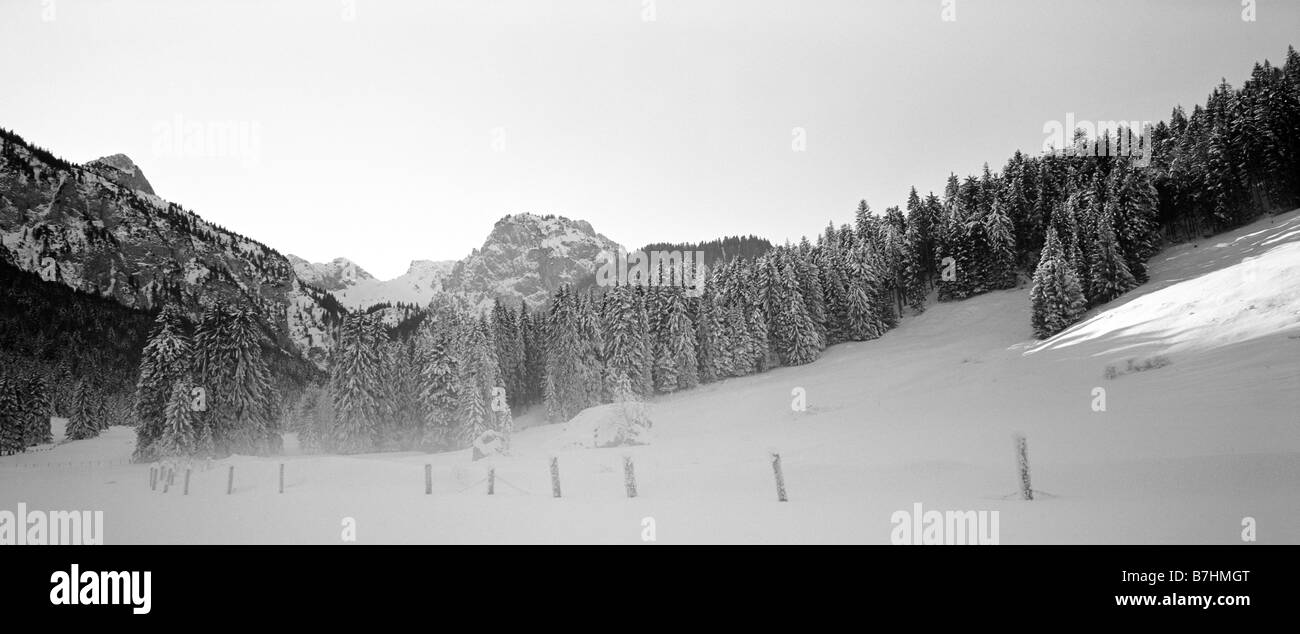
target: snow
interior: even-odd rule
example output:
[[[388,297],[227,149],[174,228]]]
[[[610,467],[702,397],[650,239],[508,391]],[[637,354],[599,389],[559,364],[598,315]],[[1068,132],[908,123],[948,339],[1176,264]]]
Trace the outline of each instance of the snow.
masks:
[[[62,444],[48,451],[0,458],[0,508],[103,509],[106,543],[339,543],[344,518],[354,518],[360,543],[642,543],[643,518],[652,518],[659,543],[889,543],[892,514],[920,502],[927,510],[999,510],[1000,543],[1241,543],[1242,518],[1255,518],[1260,543],[1300,543],[1300,510],[1294,483],[1300,480],[1300,323],[1297,319],[1300,211],[1270,218],[1213,240],[1173,248],[1151,260],[1152,282],[1090,313],[1084,322],[1043,343],[1030,340],[1028,288],[1001,291],[954,303],[933,303],[879,340],[834,346],[814,364],[716,383],[654,400],[654,443],[637,447],[559,449],[566,425],[536,425],[538,410],[519,416],[509,455],[471,463],[469,451],[432,455],[409,453],[338,456],[235,457],[194,471],[189,496],[148,490],[149,465],[111,464],[130,456],[132,431],[116,427],[93,439]],[[1035,502],[1019,501],[1012,433],[1026,434]],[[1106,379],[1106,367],[1163,354],[1169,364]],[[780,452],[789,503],[777,502],[768,448]],[[624,496],[622,456],[634,461],[638,498]],[[564,497],[551,497],[549,457],[557,456]],[[808,410],[791,411],[793,389],[806,389]],[[496,470],[495,495],[488,497],[484,480],[489,466]],[[432,465],[433,495],[424,495],[424,464]],[[1094,411],[1095,388],[1105,389],[1106,411]],[[276,493],[280,462],[286,465],[286,491]],[[225,492],[229,465],[235,466],[235,493]]]
[[[415,304],[421,306],[427,305],[436,293],[442,290],[444,281],[450,274],[456,262],[418,260],[412,261],[406,274],[390,280],[378,280],[352,262],[344,258],[337,258],[328,264],[312,263],[291,255],[290,260],[299,279],[318,286],[331,292],[338,301],[349,309],[363,309],[384,302]]]

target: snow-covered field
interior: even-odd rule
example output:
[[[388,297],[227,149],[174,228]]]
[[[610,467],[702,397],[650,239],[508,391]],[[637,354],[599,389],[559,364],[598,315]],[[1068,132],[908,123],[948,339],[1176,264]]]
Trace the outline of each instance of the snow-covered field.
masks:
[[[563,426],[533,425],[515,435],[511,457],[496,459],[496,496],[486,496],[485,462],[471,462],[468,453],[237,458],[195,468],[190,493],[149,491],[149,466],[124,464],[134,444],[131,429],[113,428],[100,437],[0,459],[0,509],[102,509],[107,543],[340,543],[344,518],[354,519],[358,543],[642,543],[644,518],[652,518],[658,543],[890,543],[891,515],[918,502],[927,510],[998,510],[1001,543],[1241,543],[1243,517],[1255,518],[1259,543],[1300,543],[1300,211],[1265,219],[1235,232],[1169,249],[1151,261],[1152,282],[1091,313],[1084,322],[1044,343],[1030,340],[1028,288],[999,292],[956,303],[934,304],[879,340],[833,346],[815,364],[722,382],[654,400],[653,444],[629,449],[558,449],[563,498],[551,498],[548,460],[565,435]],[[1027,435],[1036,501],[1018,501],[1012,432]],[[781,453],[789,502],[777,503],[768,450]],[[622,455],[634,458],[639,497],[624,496]],[[791,411],[796,387],[806,391],[807,411]],[[424,495],[424,463],[433,464],[433,495]],[[226,496],[227,464],[235,465],[235,492]],[[277,494],[277,469],[286,464],[286,491]],[[1105,411],[1095,411],[1097,388],[1105,389]],[[519,421],[536,423],[536,411]]]

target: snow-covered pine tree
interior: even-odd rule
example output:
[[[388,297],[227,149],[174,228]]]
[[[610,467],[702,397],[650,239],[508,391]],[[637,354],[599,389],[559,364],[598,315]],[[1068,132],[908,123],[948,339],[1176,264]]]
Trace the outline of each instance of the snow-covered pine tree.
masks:
[[[183,320],[179,311],[174,305],[168,305],[161,310],[142,354],[139,376],[137,383],[135,403],[135,416],[137,427],[137,440],[133,459],[137,461],[150,461],[154,459],[152,445],[161,433],[165,419],[165,409],[175,382],[184,378],[190,370],[191,358],[191,344],[184,332]]]
[[[387,380],[390,396],[390,404],[387,409],[388,417],[383,426],[380,441],[388,448],[407,450],[420,446],[423,436],[423,418],[419,398],[419,368],[415,341],[394,340],[387,343],[386,357],[388,364]]]
[[[1097,222],[1097,229],[1090,267],[1090,275],[1089,280],[1092,285],[1089,294],[1095,304],[1106,303],[1138,285],[1129,270],[1114,231],[1114,203],[1108,203],[1103,210]]]
[[[522,332],[519,326],[517,313],[507,307],[498,299],[494,304],[492,314],[493,341],[502,379],[511,403],[513,407],[521,407],[526,400],[525,391],[526,374],[525,365],[525,355]]]
[[[274,416],[276,396],[270,373],[261,349],[262,333],[260,319],[250,307],[241,307],[234,313],[230,329],[230,358],[233,365],[228,403],[233,428],[228,445],[235,450],[264,454],[279,451],[282,441]],[[380,342],[374,338],[373,329],[383,327],[375,320],[368,320],[367,325],[371,327],[369,345],[376,348],[376,354],[382,353]]]
[[[928,293],[926,271],[926,262],[923,255],[923,240],[916,224],[909,223],[902,245],[903,277],[903,294],[907,305],[917,314],[923,312],[926,297]]]
[[[552,300],[548,324],[546,360],[545,396],[548,420],[558,422],[567,421],[581,410],[598,403],[601,387],[599,359],[592,359],[590,352],[589,328],[580,297],[566,285],[557,291]]]
[[[294,418],[294,430],[298,435],[299,448],[308,453],[319,453],[329,449],[330,433],[333,420],[332,403],[327,392],[322,386],[312,383],[305,388],[298,402]]]
[[[1156,252],[1160,237],[1157,213],[1157,193],[1145,170],[1130,168],[1127,163],[1121,163],[1110,175],[1110,199],[1115,201],[1114,218],[1115,232],[1130,272],[1138,285],[1148,281],[1146,262]]]
[[[235,318],[234,311],[223,301],[218,299],[205,308],[196,326],[192,345],[193,355],[192,369],[194,385],[205,391],[206,411],[191,412],[191,421],[202,449],[220,455],[228,455],[233,449],[235,430],[234,412],[231,403],[235,368],[233,323]]]
[[[8,375],[0,374],[0,455],[7,455],[21,452],[25,450],[26,446],[23,441],[23,425],[21,393],[14,379]]]
[[[1077,321],[1085,311],[1085,300],[1078,280],[1053,227],[1048,229],[1046,240],[1033,279],[1031,294],[1032,323],[1035,334],[1038,338],[1047,338],[1063,330]]]
[[[47,381],[44,376],[37,372],[27,378],[24,396],[26,403],[24,408],[27,418],[25,429],[25,442],[26,446],[48,443],[52,441],[51,422],[52,408]]]
[[[493,388],[499,385],[499,370],[496,360],[490,352],[490,344],[486,336],[486,328],[480,320],[467,316],[463,321],[456,344],[456,353],[458,373],[456,379],[456,415],[459,426],[454,433],[457,443],[462,446],[469,445],[485,431],[496,428],[496,418],[492,410]]]
[[[72,411],[65,430],[65,438],[69,440],[80,440],[98,436],[99,430],[94,419],[97,413],[95,389],[84,379],[77,383]]]
[[[445,449],[454,445],[453,433],[457,425],[456,413],[458,401],[458,369],[455,355],[460,316],[445,298],[440,297],[434,300],[430,308],[430,314],[421,327],[417,335],[417,352],[419,360],[419,396],[423,418],[423,435],[421,444],[427,449]]]
[[[1007,289],[1015,287],[1017,281],[1016,260],[1016,238],[1013,232],[1013,223],[1003,203],[995,198],[989,214],[984,219],[984,233],[987,238],[989,253],[989,261],[987,286],[991,289]]]
[[[748,373],[764,372],[776,366],[777,360],[770,347],[769,327],[763,311],[756,309],[750,309],[747,315],[746,322],[748,333],[750,357]]]
[[[156,442],[157,454],[158,458],[187,458],[195,455],[198,450],[198,438],[193,426],[191,407],[191,386],[183,380],[175,381],[166,409],[165,420],[161,435]]]
[[[612,402],[617,381],[620,374],[628,379],[633,390],[641,396],[648,395],[642,392],[649,383],[649,377],[645,375],[649,365],[648,359],[650,352],[647,340],[646,319],[635,291],[630,285],[613,286],[607,293],[603,316],[604,344],[604,400]]]
[[[804,236],[793,256],[793,260],[800,293],[804,301],[806,311],[816,330],[823,347],[827,344],[827,310],[821,282],[821,275],[815,257],[814,248]]]
[[[724,346],[725,325],[718,308],[714,290],[711,285],[707,285],[697,304],[696,335],[696,353],[698,365],[698,374],[701,384],[715,381],[726,376],[726,352]]]
[[[359,453],[372,450],[375,446],[377,423],[382,417],[385,396],[382,353],[375,335],[377,320],[373,315],[357,313],[348,316],[343,323],[331,363],[330,389],[334,412],[333,440],[340,453]]]
[[[826,310],[826,319],[827,345],[848,340],[849,320],[849,291],[846,278],[846,265],[844,261],[844,253],[838,249],[820,245],[820,259],[818,265]]]
[[[698,383],[698,364],[696,354],[696,333],[688,313],[682,290],[678,287],[665,290],[665,322],[663,327],[662,352],[667,364],[671,366],[671,370],[666,374],[672,378],[656,386],[660,391],[667,392],[695,387]]]
[[[806,305],[799,291],[799,285],[793,270],[794,265],[787,260],[780,263],[772,284],[774,309],[772,326],[773,340],[781,362],[786,365],[800,365],[812,362],[817,359],[823,346],[823,342],[806,310]]]

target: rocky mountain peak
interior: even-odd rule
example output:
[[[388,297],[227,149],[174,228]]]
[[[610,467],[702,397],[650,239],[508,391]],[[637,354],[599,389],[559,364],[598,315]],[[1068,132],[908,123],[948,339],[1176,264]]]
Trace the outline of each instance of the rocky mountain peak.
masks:
[[[100,174],[111,181],[130,190],[136,190],[152,195],[156,195],[151,185],[144,175],[142,170],[125,154],[115,154],[99,158],[87,163],[86,167]]]

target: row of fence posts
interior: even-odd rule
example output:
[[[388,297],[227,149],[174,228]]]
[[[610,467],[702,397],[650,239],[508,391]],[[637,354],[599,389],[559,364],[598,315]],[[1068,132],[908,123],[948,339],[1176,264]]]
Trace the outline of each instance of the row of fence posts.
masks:
[[[156,491],[160,483],[163,487],[162,492],[167,493],[171,486],[175,484],[177,469],[171,466],[152,466],[150,470],[150,489]],[[278,492],[283,495],[285,486],[285,463],[278,463]],[[227,476],[227,495],[233,494],[234,475],[235,469],[234,465],[228,465]],[[183,495],[188,495],[190,487],[192,468],[187,467],[184,472],[183,487]]]
[[[1013,436],[1017,467],[1020,499],[1028,501],[1034,499],[1034,492],[1031,485],[1028,456],[1027,441],[1022,433]],[[155,491],[161,482],[165,494],[175,484],[176,468],[172,466],[152,466],[150,470],[150,489]],[[780,454],[774,451],[769,454],[775,481],[777,500],[782,503],[788,501]],[[638,494],[633,461],[631,455],[623,455],[623,470],[625,491],[628,498],[635,498]],[[552,497],[558,498],[562,497],[558,457],[552,456],[549,463]],[[425,495],[431,495],[433,491],[432,464],[425,463],[424,468]],[[488,495],[495,495],[496,472],[494,467],[489,467],[486,480]],[[228,464],[227,479],[227,496],[233,493],[235,466]],[[278,463],[278,493],[284,494],[285,463]],[[189,493],[192,469],[186,467],[183,482],[183,496]]]

